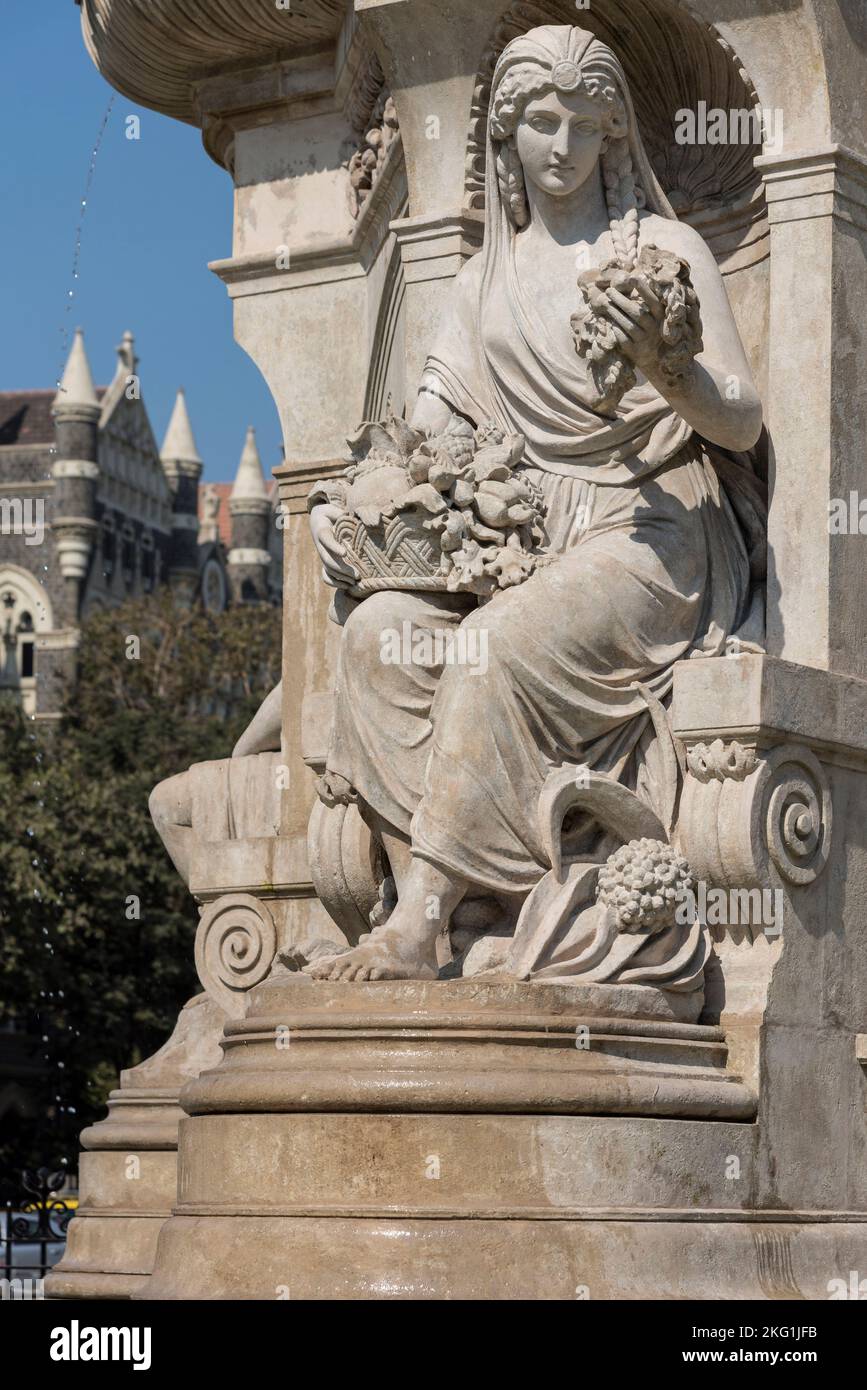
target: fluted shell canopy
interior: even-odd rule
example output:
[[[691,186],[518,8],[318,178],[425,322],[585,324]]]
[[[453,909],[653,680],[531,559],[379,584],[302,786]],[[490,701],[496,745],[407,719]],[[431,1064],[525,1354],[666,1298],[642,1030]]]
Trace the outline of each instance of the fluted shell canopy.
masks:
[[[94,63],[110,84],[134,102],[193,124],[199,124],[193,85],[205,74],[291,57],[336,40],[346,15],[346,0],[305,0],[280,9],[274,0],[81,0],[83,38]]]

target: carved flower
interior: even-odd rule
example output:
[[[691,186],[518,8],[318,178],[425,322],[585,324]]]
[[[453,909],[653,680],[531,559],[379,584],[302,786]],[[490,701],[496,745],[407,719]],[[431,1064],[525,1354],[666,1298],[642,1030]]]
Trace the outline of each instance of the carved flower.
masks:
[[[497,587],[495,578],[488,572],[489,565],[498,553],[496,549],[483,547],[473,540],[469,539],[451,556],[453,567],[448,576],[447,587],[450,591],[465,591],[474,592],[480,595],[488,595]]]
[[[502,444],[504,437],[504,432],[492,421],[485,421],[477,429],[475,433],[475,438],[477,449],[480,449],[489,444]]]
[[[510,587],[523,582],[534,569],[534,557],[523,550],[504,545],[489,564],[487,570],[497,578],[500,589]]]

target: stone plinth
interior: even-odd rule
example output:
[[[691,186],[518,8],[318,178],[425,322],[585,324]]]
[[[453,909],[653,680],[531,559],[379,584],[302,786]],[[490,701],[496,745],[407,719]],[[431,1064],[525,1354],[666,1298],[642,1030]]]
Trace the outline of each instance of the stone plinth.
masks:
[[[272,980],[251,993],[247,1018],[227,1025],[222,1064],[185,1088],[180,1133],[178,1203],[159,1240],[155,1271],[143,1298],[578,1297],[585,1285],[594,1297],[644,1297],[650,1268],[665,1297],[708,1296],[714,1279],[755,1292],[738,1270],[745,1250],[755,1248],[749,1221],[768,1219],[750,1209],[751,1183],[727,1181],[733,1159],[748,1175],[756,1139],[754,1096],[726,1066],[726,1046],[719,1028],[681,1022],[656,990],[580,988],[490,980],[330,985],[298,976]],[[815,1259],[810,1232],[803,1238],[804,1258]],[[711,1268],[708,1251],[721,1251]]]
[[[83,1151],[79,1161],[80,1203],[69,1229],[65,1256],[46,1279],[46,1294],[52,1298],[126,1298],[145,1287],[153,1267],[158,1235],[176,1200],[178,1124],[183,1115],[178,1102],[179,1091],[200,1069],[212,1066],[219,1056],[218,1041],[226,1014],[205,994],[194,997],[181,1012],[172,1036],[151,1059],[121,1073],[121,1086],[110,1094],[107,1118],[85,1130],[81,1136]]]
[[[563,986],[488,980],[378,982],[361,985],[332,984],[299,977],[271,981],[251,992],[247,1017],[226,1024],[221,1067],[203,1074],[184,1092],[183,1105],[190,1115],[286,1111],[606,1113],[751,1118],[756,1106],[745,1086],[725,1069],[726,1051],[722,1030],[678,1020],[699,1007],[686,996],[669,1002],[657,990],[641,986]]]

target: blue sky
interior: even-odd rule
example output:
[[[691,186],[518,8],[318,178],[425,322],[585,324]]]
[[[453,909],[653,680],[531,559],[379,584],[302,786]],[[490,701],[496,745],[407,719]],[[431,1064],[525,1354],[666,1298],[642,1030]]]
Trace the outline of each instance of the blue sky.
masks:
[[[281,436],[276,408],[259,371],[233,340],[231,306],[224,285],[206,268],[209,261],[231,255],[232,184],[230,176],[206,156],[199,130],[138,107],[118,93],[103,137],[81,226],[80,276],[72,281],[76,237],[92,150],[113,91],[95,69],[80,38],[80,12],[73,0],[3,0],[4,39],[0,56],[0,181],[4,196],[0,232],[0,390],[50,387],[57,381],[65,336],[81,324],[95,380],[104,385],[114,373],[115,347],[126,328],[135,332],[143,397],[160,444],[178,385],[184,387],[207,480],[233,479],[248,424],[255,424],[266,474],[279,460]],[[126,139],[126,116],[141,118],[141,139]],[[67,311],[69,288],[75,288],[71,308]]]

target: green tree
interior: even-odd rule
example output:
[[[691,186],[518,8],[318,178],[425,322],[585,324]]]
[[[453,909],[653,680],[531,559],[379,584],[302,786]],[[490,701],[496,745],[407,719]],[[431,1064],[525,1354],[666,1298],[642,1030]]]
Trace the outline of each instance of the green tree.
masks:
[[[279,680],[280,614],[260,605],[236,608],[219,615],[179,607],[167,596],[97,613],[83,628],[78,679],[57,729],[47,730],[24,719],[17,708],[0,704],[0,988],[0,1028],[13,1026],[33,1040],[34,1059],[42,1071],[27,1084],[38,1111],[33,1118],[9,1117],[0,1135],[0,1171],[65,1160],[74,1168],[79,1130],[98,1117],[120,1070],[151,1054],[167,1036],[179,1006],[197,987],[191,956],[197,913],[153,829],[146,806],[156,782],[196,761],[226,756],[265,695]]]

